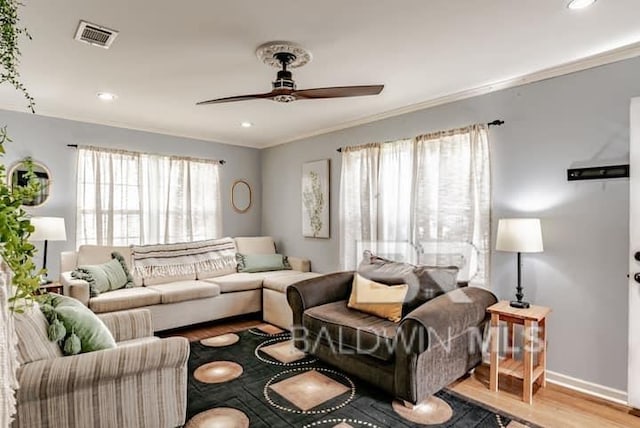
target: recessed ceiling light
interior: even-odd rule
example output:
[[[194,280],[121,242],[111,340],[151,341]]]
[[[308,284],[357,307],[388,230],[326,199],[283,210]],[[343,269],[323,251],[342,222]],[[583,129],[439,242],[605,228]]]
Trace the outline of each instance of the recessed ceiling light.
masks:
[[[592,5],[597,1],[595,0],[571,0],[568,4],[568,8],[573,10],[582,9],[588,7]]]
[[[253,126],[253,123],[246,121],[240,124],[241,127],[245,128],[249,128]]]
[[[98,94],[97,92],[97,96],[100,100],[107,101],[112,101],[116,99],[117,97],[116,95],[111,93],[105,92],[99,92]]]

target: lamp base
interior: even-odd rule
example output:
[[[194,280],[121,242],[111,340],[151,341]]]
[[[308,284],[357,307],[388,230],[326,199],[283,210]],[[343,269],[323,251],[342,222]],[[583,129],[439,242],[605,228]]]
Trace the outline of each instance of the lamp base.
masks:
[[[530,303],[522,301],[511,301],[510,304],[510,306],[516,308],[525,309],[530,308]]]

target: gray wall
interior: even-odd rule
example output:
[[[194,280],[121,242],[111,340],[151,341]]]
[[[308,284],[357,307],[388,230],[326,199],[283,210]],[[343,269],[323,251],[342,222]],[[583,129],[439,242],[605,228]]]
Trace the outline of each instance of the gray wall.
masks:
[[[76,165],[76,150],[65,145],[74,144],[121,148],[130,150],[218,159],[223,159],[228,162],[220,168],[223,210],[223,231],[226,236],[250,236],[260,234],[261,204],[260,195],[261,189],[260,150],[111,127],[0,110],[0,126],[7,125],[8,132],[15,142],[6,144],[7,153],[4,162],[8,166],[29,155],[46,165],[52,173],[53,183],[51,197],[42,207],[29,209],[34,216],[61,216],[65,218],[68,240],[64,242],[49,242],[48,265],[51,278],[57,278],[59,270],[59,255],[61,251],[75,249]],[[247,179],[254,191],[254,203],[247,213],[239,214],[233,211],[230,202],[230,191],[233,180]]]
[[[281,251],[290,254],[311,257],[314,270],[325,272],[339,269],[337,227],[340,166],[338,147],[400,138],[499,118],[507,121],[503,127],[491,128],[493,171],[493,217],[494,233],[498,218],[512,216],[535,216],[542,218],[545,253],[523,255],[525,293],[529,301],[554,308],[549,320],[549,346],[548,369],[559,373],[625,391],[627,380],[627,271],[629,192],[628,180],[570,182],[566,181],[566,169],[574,165],[597,164],[611,160],[629,161],[629,106],[631,97],[640,95],[640,59],[636,58],[570,75],[465,100],[267,149],[262,151],[263,206],[262,233],[275,236],[279,241]],[[302,162],[331,158],[331,240],[303,238],[301,232],[300,178]],[[491,289],[501,298],[508,299],[514,294],[516,269],[515,254],[493,253]]]

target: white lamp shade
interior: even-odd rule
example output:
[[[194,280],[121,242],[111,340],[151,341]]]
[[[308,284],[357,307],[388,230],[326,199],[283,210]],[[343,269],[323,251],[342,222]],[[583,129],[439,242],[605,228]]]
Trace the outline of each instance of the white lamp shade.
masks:
[[[30,239],[32,241],[64,241],[67,239],[64,218],[60,217],[33,217],[29,220],[36,230],[31,234]]]
[[[498,225],[496,250],[510,252],[534,253],[543,251],[543,244],[540,220],[536,218],[514,218],[510,219],[500,219]]]

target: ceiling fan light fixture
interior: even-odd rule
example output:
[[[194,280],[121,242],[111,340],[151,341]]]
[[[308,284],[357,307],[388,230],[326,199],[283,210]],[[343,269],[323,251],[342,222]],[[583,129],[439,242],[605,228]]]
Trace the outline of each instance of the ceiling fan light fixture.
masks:
[[[282,94],[274,96],[273,100],[277,102],[284,103],[289,103],[295,101],[296,99],[294,96],[286,94]]]
[[[272,82],[272,90],[267,93],[262,93],[227,97],[197,102],[196,105],[206,105],[260,99],[266,99],[281,103],[290,103],[297,100],[328,99],[377,95],[383,90],[384,85],[371,85],[341,86],[305,89],[298,90],[292,74],[289,69],[303,66],[311,60],[311,54],[302,47],[286,42],[271,42],[259,47],[256,53],[260,59],[270,66],[277,66],[278,70],[276,80]]]
[[[572,0],[568,3],[567,7],[572,10],[577,10],[586,8],[593,5],[596,1],[597,0]]]
[[[103,101],[107,102],[114,101],[117,97],[115,94],[107,92],[98,92],[97,95],[98,98]]]
[[[244,121],[239,125],[243,128],[249,128],[253,127],[253,123],[248,121]]]

